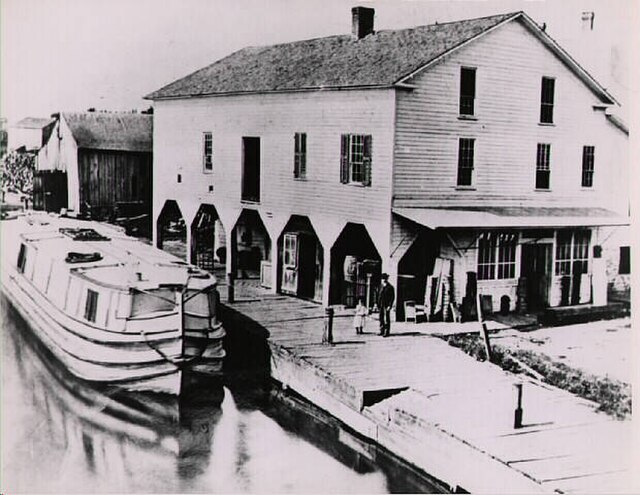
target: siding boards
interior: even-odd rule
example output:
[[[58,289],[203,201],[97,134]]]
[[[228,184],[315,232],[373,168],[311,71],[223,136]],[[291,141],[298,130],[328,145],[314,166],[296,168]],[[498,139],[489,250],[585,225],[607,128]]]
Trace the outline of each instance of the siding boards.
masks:
[[[130,202],[141,201],[146,206],[146,210],[150,212],[151,198],[149,185],[151,181],[151,156],[147,153],[137,153],[80,149],[78,153],[79,157],[80,197],[81,204],[88,204],[93,207],[110,209],[118,202]],[[136,177],[134,190],[134,176]]]
[[[602,112],[596,113],[591,107],[598,99],[566,67],[518,22],[512,22],[477,40],[416,77],[411,83],[419,87],[413,91],[399,91],[397,98],[396,139],[394,157],[394,204],[398,206],[431,206],[495,204],[539,204],[593,205],[616,196],[605,180],[591,190],[581,190],[581,156],[583,144],[591,144],[596,146],[596,175],[625,166],[611,158],[613,149],[617,146]],[[460,66],[476,67],[476,121],[458,120]],[[456,190],[458,143],[460,137],[476,138],[475,150],[473,190]],[[535,171],[536,147],[538,142],[551,143],[551,191],[535,192]],[[541,76],[556,77],[554,126],[539,126]]]
[[[391,196],[395,94],[394,90],[370,90],[366,91],[338,91],[232,96],[156,102],[154,118],[154,150],[156,171],[154,190],[158,192],[155,204],[159,211],[166,198],[214,203],[234,207],[240,206],[242,136],[261,137],[261,206],[268,211],[303,214],[319,213],[354,222],[373,220],[389,223]],[[365,187],[340,183],[340,136],[346,132],[373,135],[372,170],[372,187]],[[293,179],[294,132],[305,132],[307,136],[307,180]],[[213,133],[213,173],[207,174],[202,171],[202,134],[205,130]],[[176,176],[180,172],[184,181],[177,185]],[[214,186],[213,195],[207,191],[210,184]]]

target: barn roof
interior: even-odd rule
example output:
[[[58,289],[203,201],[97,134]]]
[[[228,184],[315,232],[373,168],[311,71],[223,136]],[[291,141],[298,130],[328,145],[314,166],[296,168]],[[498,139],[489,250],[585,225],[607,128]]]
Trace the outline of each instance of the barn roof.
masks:
[[[48,125],[54,122],[54,118],[44,118],[26,117],[15,124],[14,128],[31,129],[42,129]]]
[[[530,18],[522,11],[485,17],[397,30],[380,30],[359,40],[350,35],[339,35],[269,46],[244,48],[212,64],[149,94],[145,98],[152,100],[230,94],[277,92],[326,89],[393,87],[449,53],[504,23],[518,19],[557,56],[563,60],[604,102],[611,103],[616,101]]]
[[[85,113],[63,113],[62,115],[68,126],[79,148],[84,148],[121,151],[152,152],[153,119],[152,115],[129,113],[118,113],[89,112]]]

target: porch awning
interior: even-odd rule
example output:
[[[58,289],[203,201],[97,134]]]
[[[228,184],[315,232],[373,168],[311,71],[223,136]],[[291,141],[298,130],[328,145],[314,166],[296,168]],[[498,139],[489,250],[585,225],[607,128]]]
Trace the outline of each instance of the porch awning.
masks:
[[[585,227],[630,225],[630,219],[603,208],[575,207],[492,207],[481,207],[416,208],[392,208],[393,212],[403,217],[432,229],[441,228],[459,228],[512,227],[528,228],[551,227]]]

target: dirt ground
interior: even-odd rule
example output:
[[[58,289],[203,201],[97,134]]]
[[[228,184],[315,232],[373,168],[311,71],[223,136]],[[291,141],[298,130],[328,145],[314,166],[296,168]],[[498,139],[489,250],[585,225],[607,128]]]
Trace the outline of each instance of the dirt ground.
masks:
[[[510,349],[523,349],[546,355],[553,360],[598,376],[612,378],[627,383],[632,383],[637,375],[637,365],[633,356],[634,341],[630,318],[618,319],[547,328],[524,332],[513,330],[498,332],[490,337],[495,343]]]

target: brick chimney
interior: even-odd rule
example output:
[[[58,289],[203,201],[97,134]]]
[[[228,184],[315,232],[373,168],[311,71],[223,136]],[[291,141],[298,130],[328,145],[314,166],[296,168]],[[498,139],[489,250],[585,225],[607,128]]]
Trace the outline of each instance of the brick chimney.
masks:
[[[374,18],[375,10],[372,8],[358,6],[352,8],[352,34],[355,39],[361,39],[374,32]]]

